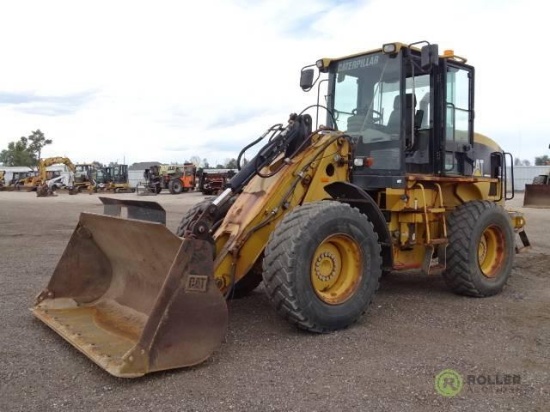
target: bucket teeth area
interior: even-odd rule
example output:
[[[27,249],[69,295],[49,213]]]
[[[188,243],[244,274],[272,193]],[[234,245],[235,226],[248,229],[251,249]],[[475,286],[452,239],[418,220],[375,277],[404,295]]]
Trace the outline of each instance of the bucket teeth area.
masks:
[[[97,307],[78,307],[63,309],[48,309],[37,307],[33,309],[34,315],[44,322],[70,343],[104,369],[117,376],[124,365],[124,356],[134,348],[139,337],[144,319],[126,314],[127,310],[120,312],[114,312],[114,305],[104,304]],[[134,323],[125,321],[125,319],[134,319]]]

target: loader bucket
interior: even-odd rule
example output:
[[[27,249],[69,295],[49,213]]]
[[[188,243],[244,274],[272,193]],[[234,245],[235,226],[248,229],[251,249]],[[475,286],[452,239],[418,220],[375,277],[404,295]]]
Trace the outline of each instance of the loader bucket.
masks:
[[[542,208],[550,208],[550,184],[525,184],[524,202],[523,207]]]
[[[226,333],[228,320],[226,303],[213,278],[212,246],[209,242],[195,239],[182,239],[172,233],[162,224],[110,216],[82,213],[78,224],[45,290],[39,294],[35,305],[31,310],[34,315],[49,326],[98,365],[114,376],[127,378],[138,377],[150,372],[195,365],[205,361],[219,346]]]

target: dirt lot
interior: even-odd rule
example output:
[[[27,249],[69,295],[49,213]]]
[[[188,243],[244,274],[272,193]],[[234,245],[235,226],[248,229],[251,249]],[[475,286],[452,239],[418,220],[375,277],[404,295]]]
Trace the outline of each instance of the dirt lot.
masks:
[[[102,207],[96,195],[60,196],[53,198],[37,198],[35,194],[0,192],[0,315],[2,330],[0,381],[0,411],[62,410],[75,411],[131,410],[198,411],[232,410],[253,411],[295,411],[358,410],[381,411],[509,411],[550,411],[550,237],[550,210],[525,209],[532,249],[516,257],[513,274],[508,286],[500,296],[484,299],[462,297],[449,293],[441,277],[397,274],[386,276],[368,314],[349,329],[326,335],[314,335],[297,330],[276,315],[260,288],[247,298],[229,303],[230,323],[228,336],[220,350],[205,364],[189,369],[158,373],[135,380],[117,379],[104,372],[34,317],[28,311],[36,294],[46,285],[82,211],[101,212]],[[168,228],[174,230],[185,211],[203,197],[195,193],[174,196],[163,193],[147,200],[159,201],[168,211]],[[464,377],[464,387],[457,396],[450,398],[439,395],[434,389],[434,377],[444,369],[454,369]],[[509,206],[520,206],[523,200],[519,196]],[[506,385],[508,375],[516,375]],[[119,197],[136,198],[130,193]],[[487,384],[498,380],[501,384]],[[473,378],[477,383],[467,384]]]

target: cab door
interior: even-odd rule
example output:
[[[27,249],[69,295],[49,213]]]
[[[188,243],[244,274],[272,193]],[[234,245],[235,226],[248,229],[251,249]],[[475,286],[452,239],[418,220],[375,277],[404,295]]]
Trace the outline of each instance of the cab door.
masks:
[[[445,77],[443,98],[444,108],[444,143],[445,149],[443,171],[445,175],[463,175],[468,176],[472,175],[474,166],[473,155],[474,96],[474,68],[451,60],[445,60],[444,69]]]

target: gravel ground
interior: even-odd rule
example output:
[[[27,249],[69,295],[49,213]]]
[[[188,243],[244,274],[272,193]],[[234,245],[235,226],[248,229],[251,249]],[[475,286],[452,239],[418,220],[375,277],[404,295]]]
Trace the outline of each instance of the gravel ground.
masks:
[[[229,302],[230,322],[228,335],[220,350],[204,364],[192,368],[152,374],[136,380],[117,379],[104,372],[34,317],[28,311],[36,294],[45,287],[82,211],[101,212],[102,207],[96,195],[59,196],[54,198],[38,198],[32,193],[0,192],[0,312],[2,331],[0,382],[0,411],[64,410],[71,411],[137,410],[192,411],[315,411],[338,410],[403,411],[550,411],[550,248],[548,240],[550,210],[525,209],[532,249],[516,256],[512,278],[503,293],[492,298],[476,299],[457,296],[447,290],[441,277],[410,274],[392,274],[385,277],[368,313],[353,328],[324,335],[314,335],[299,331],[278,317],[268,302],[261,287],[247,298]],[[168,211],[168,228],[174,231],[186,210],[204,197],[197,193],[174,195],[162,194],[146,199],[160,202]],[[443,397],[434,390],[434,377],[443,369],[454,369],[463,376],[466,385],[455,397]],[[469,374],[480,382],[498,374],[503,379],[508,375],[517,375],[515,384],[467,384]],[[509,204],[518,207],[522,204],[521,195]],[[134,194],[116,196],[135,199]]]

